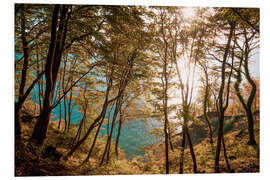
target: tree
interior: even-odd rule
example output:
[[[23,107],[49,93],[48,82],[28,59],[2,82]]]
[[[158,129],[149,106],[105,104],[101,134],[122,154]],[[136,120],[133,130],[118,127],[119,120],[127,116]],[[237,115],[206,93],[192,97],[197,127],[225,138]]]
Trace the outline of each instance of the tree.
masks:
[[[172,59],[170,56],[171,41],[171,37],[169,36],[172,20],[170,17],[175,11],[174,7],[170,8],[166,7],[155,7],[156,15],[157,17],[155,18],[153,23],[155,24],[154,28],[157,32],[154,34],[155,40],[153,43],[152,49],[155,56],[154,58],[156,62],[157,68],[157,75],[160,80],[156,80],[155,84],[162,87],[161,89],[157,88],[153,89],[153,93],[157,97],[157,101],[155,105],[161,116],[162,113],[164,123],[163,130],[165,142],[165,164],[166,174],[169,174],[169,143],[170,139],[169,124],[169,112],[170,114],[168,102],[169,98],[170,98],[168,94],[170,89],[172,85],[171,81],[173,73],[172,70],[173,66],[172,65]]]
[[[36,8],[35,6],[33,7],[22,4],[20,5],[16,5],[17,9],[15,13],[16,21],[20,23],[20,27],[15,26],[16,46],[15,44],[16,52],[16,56],[23,55],[18,61],[16,58],[15,65],[16,73],[18,72],[17,68],[23,58],[23,66],[21,72],[21,79],[19,87],[18,101],[15,104],[15,139],[20,141],[21,131],[21,127],[19,119],[21,109],[25,101],[36,84],[44,74],[44,71],[38,73],[36,79],[32,81],[26,91],[25,91],[27,80],[27,73],[29,69],[29,63],[31,60],[31,52],[36,45],[35,41],[48,29],[46,27],[44,28],[42,23],[47,20],[37,17],[36,20],[38,22],[29,21],[25,21],[32,16],[26,13],[31,10]],[[22,52],[21,52],[19,43],[21,42],[21,46]]]
[[[228,166],[228,162],[226,154],[225,144],[223,134],[224,114],[224,113],[228,106],[229,97],[229,93],[230,81],[232,72],[232,68],[228,79],[227,86],[227,95],[225,103],[225,106],[223,101],[225,82],[225,71],[227,58],[229,51],[231,41],[235,27],[235,22],[230,22],[230,31],[227,42],[223,58],[222,66],[221,83],[218,96],[218,116],[219,114],[218,121],[218,137],[216,149],[215,164],[215,172],[219,172],[219,159],[220,155],[221,143],[222,142],[224,149],[224,153],[227,164]]]
[[[236,94],[242,105],[246,113],[247,121],[248,119],[248,124],[249,140],[248,144],[252,145],[256,145],[257,144],[255,140],[254,133],[254,123],[252,110],[252,106],[256,93],[256,89],[257,89],[256,85],[254,81],[251,77],[249,71],[249,57],[251,52],[256,48],[257,48],[257,42],[251,42],[254,40],[255,32],[251,32],[248,36],[248,31],[244,28],[243,33],[244,39],[243,48],[237,43],[236,43],[239,49],[241,54],[239,56],[235,56],[240,60],[239,66],[237,72],[237,80],[234,85],[235,90]],[[250,93],[246,102],[243,96],[240,91],[240,85],[242,81],[241,73],[242,65],[244,66],[244,73],[245,77],[252,88],[251,89]]]
[[[50,43],[45,69],[46,84],[46,88],[43,103],[43,108],[39,118],[35,126],[31,139],[34,142],[38,145],[42,145],[46,137],[47,128],[49,123],[49,115],[51,111],[51,105],[57,78],[58,72],[60,65],[65,44],[67,30],[67,26],[71,13],[71,6],[63,5],[55,5],[52,18],[51,25],[51,38]],[[58,25],[59,13],[60,11],[60,19],[61,23]]]

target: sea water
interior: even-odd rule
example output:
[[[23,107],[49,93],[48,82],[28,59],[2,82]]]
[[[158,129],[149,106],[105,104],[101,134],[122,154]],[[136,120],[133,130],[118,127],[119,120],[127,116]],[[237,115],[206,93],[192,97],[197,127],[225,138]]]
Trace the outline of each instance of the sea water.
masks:
[[[125,152],[126,158],[131,158],[139,155],[144,156],[144,152],[140,149],[144,146],[148,146],[161,140],[154,135],[150,134],[149,131],[160,126],[160,122],[154,119],[151,119],[147,121],[140,119],[134,119],[127,122],[123,122],[119,142],[119,147]],[[78,110],[79,105],[74,105],[74,102],[72,102],[72,107],[73,105],[71,116],[71,123],[79,123],[82,118],[82,114]],[[64,104],[63,99],[58,106],[52,110],[53,117],[52,121],[58,120],[60,116],[60,105],[61,107],[61,117],[64,118]],[[39,103],[38,96],[38,86],[36,85],[34,90],[32,94],[32,99],[35,103]],[[103,137],[107,132],[107,123],[105,123],[100,131],[100,136]],[[117,135],[118,129],[118,122],[115,126],[113,133],[113,140],[115,141]],[[109,114],[107,110],[106,117],[110,116],[110,119],[112,119],[113,111]]]

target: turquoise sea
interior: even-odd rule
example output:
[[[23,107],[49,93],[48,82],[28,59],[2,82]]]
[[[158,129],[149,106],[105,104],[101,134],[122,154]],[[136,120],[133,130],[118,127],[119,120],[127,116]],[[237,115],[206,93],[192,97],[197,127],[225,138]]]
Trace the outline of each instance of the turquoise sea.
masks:
[[[144,152],[139,149],[144,146],[150,145],[159,141],[161,140],[157,137],[151,134],[148,132],[154,128],[155,128],[160,126],[160,122],[158,122],[154,119],[149,120],[146,122],[141,120],[137,120],[135,119],[127,122],[123,122],[121,132],[119,143],[119,147],[125,152],[126,158],[130,158],[139,155],[144,156]],[[71,123],[78,123],[82,119],[82,115],[78,110],[78,106],[74,106],[72,109],[71,118]],[[59,112],[60,106],[61,104],[61,109],[62,119],[64,116],[64,105],[63,101],[60,102],[62,103],[58,105],[52,112],[54,116],[53,121],[55,121],[59,119]],[[36,103],[38,103],[38,88],[36,85],[35,89],[32,94],[32,100]],[[101,130],[100,135],[102,138],[106,133],[107,135],[107,127],[106,122]],[[115,140],[117,135],[118,127],[118,123],[114,129],[113,138]],[[113,109],[110,115],[110,119],[112,119],[113,113]],[[108,117],[109,115],[108,110],[106,116]]]

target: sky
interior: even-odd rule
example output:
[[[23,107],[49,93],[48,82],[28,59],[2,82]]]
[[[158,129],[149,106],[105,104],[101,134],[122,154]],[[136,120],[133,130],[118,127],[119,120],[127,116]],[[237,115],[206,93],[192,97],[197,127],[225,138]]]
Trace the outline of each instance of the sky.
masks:
[[[260,77],[260,54],[259,52],[255,54],[253,54],[255,55],[251,57],[252,62],[250,64],[249,69],[250,67],[250,72],[253,77],[258,78]]]

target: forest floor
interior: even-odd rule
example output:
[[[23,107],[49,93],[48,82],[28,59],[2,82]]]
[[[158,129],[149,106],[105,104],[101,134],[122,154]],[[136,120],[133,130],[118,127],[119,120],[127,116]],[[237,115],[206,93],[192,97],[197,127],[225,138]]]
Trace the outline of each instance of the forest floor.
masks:
[[[100,158],[103,152],[105,139],[100,138],[100,142],[97,147],[93,152],[93,156],[88,163],[81,165],[82,162],[86,157],[89,150],[90,142],[81,147],[72,157],[67,160],[60,157],[69,151],[70,147],[70,142],[73,136],[59,133],[55,125],[51,124],[49,127],[45,144],[41,147],[37,147],[29,143],[29,138],[32,132],[36,119],[32,117],[31,110],[24,109],[23,113],[22,130],[22,138],[21,142],[16,142],[15,153],[15,176],[54,176],[77,175],[96,175],[131,174],[165,174],[164,157],[164,145],[157,144],[144,148],[145,153],[145,157],[138,156],[132,159],[126,159],[124,153],[120,151],[120,155],[118,159],[112,155],[109,163],[99,166]],[[259,172],[259,146],[253,146],[247,145],[248,139],[248,134],[247,129],[228,132],[225,136],[225,142],[231,168],[236,173]],[[198,170],[201,173],[213,173],[215,153],[216,138],[214,138],[214,142],[212,146],[207,138],[199,144],[194,146]],[[180,149],[176,146],[173,151],[169,151],[170,169],[170,174],[178,174],[179,168],[179,163]],[[191,157],[189,151],[186,147],[184,157],[184,173],[193,173],[193,166]],[[227,170],[223,154],[221,150],[220,169],[222,173],[231,172]],[[255,135],[257,143],[259,144],[259,138],[260,130],[258,121],[255,122]],[[51,147],[53,153],[46,152],[46,148]]]

